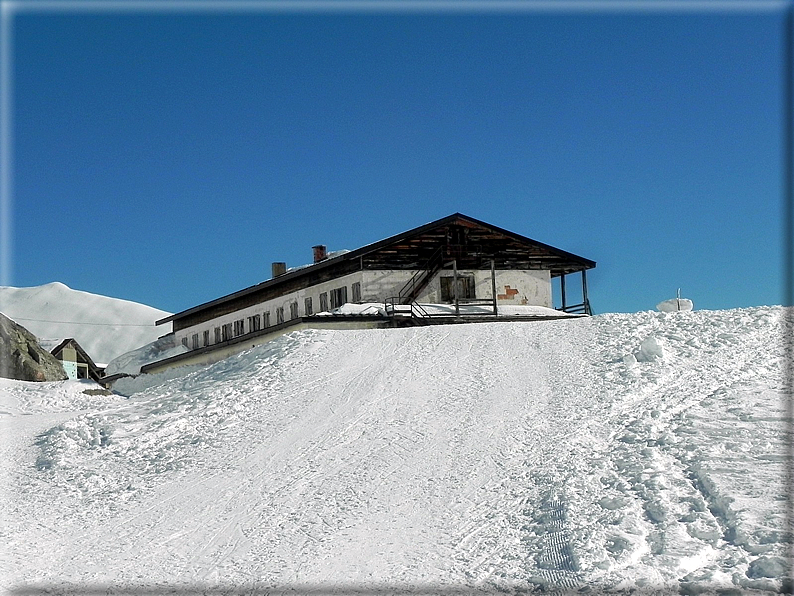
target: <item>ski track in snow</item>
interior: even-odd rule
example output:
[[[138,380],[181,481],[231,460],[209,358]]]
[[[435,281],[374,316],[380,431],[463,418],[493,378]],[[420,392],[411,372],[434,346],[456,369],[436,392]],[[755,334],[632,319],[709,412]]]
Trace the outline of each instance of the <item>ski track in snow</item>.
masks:
[[[581,589],[641,589],[648,593],[779,590],[791,573],[780,565],[792,542],[787,526],[784,447],[790,428],[784,396],[784,333],[791,337],[790,313],[778,306],[713,312],[610,314],[586,319],[525,323],[496,323],[389,330],[301,331],[123,400],[81,401],[82,415],[67,414],[56,398],[42,404],[23,396],[30,384],[2,386],[18,400],[7,414],[29,413],[30,423],[20,424],[21,415],[1,419],[13,432],[5,442],[7,490],[2,539],[8,544],[0,561],[5,586],[44,585],[79,591],[79,586],[242,587],[252,590],[370,589],[410,593],[435,589],[565,593]],[[651,335],[666,349],[664,358],[627,365],[623,359]]]

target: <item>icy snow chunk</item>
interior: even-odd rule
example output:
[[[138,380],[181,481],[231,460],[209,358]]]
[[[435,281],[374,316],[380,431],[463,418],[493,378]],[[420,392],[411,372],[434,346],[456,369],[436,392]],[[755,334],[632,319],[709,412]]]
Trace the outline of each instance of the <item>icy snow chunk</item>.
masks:
[[[637,363],[637,359],[635,355],[632,353],[633,354],[628,354],[623,357],[623,361],[627,366],[631,366]]]
[[[751,578],[775,578],[785,576],[788,569],[785,559],[775,556],[762,556],[751,562],[747,571],[747,576]]]
[[[608,510],[615,510],[623,508],[626,504],[626,501],[618,497],[602,497],[598,502],[601,507]]]
[[[646,362],[651,362],[657,359],[663,359],[665,356],[665,351],[663,342],[659,339],[653,336],[650,336],[641,343],[639,352],[635,353],[634,355],[637,361]]]
[[[681,298],[675,298],[660,302],[656,307],[659,311],[664,312],[689,311],[693,310],[693,304],[692,300]]]

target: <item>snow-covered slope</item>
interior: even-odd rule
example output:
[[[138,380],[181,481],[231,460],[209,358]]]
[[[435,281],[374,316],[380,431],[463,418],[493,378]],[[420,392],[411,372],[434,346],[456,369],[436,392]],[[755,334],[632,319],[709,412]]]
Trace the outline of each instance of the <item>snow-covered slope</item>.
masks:
[[[74,290],[59,282],[55,282],[41,286],[25,288],[0,286],[0,311],[26,328],[48,346],[55,340],[74,337],[96,363],[107,363],[115,357],[154,341],[168,330],[155,326],[154,322],[171,314],[164,311],[138,303]]]
[[[102,410],[73,384],[38,385],[7,381],[2,387],[4,486],[13,487],[0,504],[5,584],[84,588],[144,586],[161,590],[215,586],[233,593],[261,590],[410,592],[499,590],[640,588],[643,593],[740,593],[747,589],[778,590],[791,575],[783,558],[793,536],[786,524],[785,440],[788,436],[782,337],[793,330],[780,306],[734,310],[600,315],[592,318],[524,323],[495,323],[388,330],[294,332],[248,352],[146,389],[126,401],[111,395]],[[67,414],[71,399],[86,412]]]

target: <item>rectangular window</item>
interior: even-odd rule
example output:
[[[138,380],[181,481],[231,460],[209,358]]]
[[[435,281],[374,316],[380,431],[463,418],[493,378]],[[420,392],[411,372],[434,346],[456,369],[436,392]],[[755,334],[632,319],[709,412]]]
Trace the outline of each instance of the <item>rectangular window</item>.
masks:
[[[221,329],[220,327],[216,327],[215,329],[214,327],[214,340],[216,344],[222,342]]]
[[[333,289],[331,292],[331,309],[336,308],[341,306],[347,302],[347,288],[348,287],[344,286],[339,288]]]
[[[261,330],[261,319],[259,314],[248,317],[249,332],[253,332]]]
[[[320,294],[319,299],[319,304],[320,312],[324,312],[328,311],[328,296],[326,292],[324,292]]]
[[[298,305],[297,301],[290,303],[290,320],[294,319],[298,317]]]
[[[223,341],[227,341],[231,339],[232,335],[232,324],[230,323],[228,324],[224,324],[222,327],[222,337]]]
[[[284,322],[284,309],[283,307],[279,307],[277,308],[276,309],[276,324],[280,324]]]
[[[475,289],[474,276],[468,275],[460,275],[458,278],[457,296],[459,300],[466,299],[471,299],[475,298]],[[454,301],[454,276],[445,276],[440,278],[441,288],[441,301],[450,303]]]
[[[352,302],[357,303],[361,303],[361,284],[362,283],[358,282],[353,283],[351,288],[352,292]]]
[[[189,338],[185,337],[183,338],[182,339],[182,344],[186,347],[188,347],[188,339]]]
[[[199,347],[199,335],[197,334],[193,334],[192,337],[192,348],[194,349],[198,349]]]
[[[205,330],[203,333],[203,346],[208,346],[210,342],[210,334],[209,330]]]
[[[263,313],[263,324],[265,328],[269,327],[270,325],[270,312],[268,311]]]
[[[309,316],[313,314],[312,305],[312,299],[311,297],[307,297],[306,299],[305,297],[305,316]]]
[[[244,326],[244,319],[242,319],[234,321],[234,337],[239,336],[244,334],[245,333]]]

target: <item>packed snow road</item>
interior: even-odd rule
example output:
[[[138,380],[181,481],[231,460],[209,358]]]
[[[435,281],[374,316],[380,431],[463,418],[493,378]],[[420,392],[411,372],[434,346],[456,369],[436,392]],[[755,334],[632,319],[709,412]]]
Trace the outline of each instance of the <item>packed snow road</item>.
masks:
[[[4,473],[8,481],[4,504],[2,567],[5,587],[40,586],[62,591],[95,586],[287,591],[375,589],[406,593],[446,589],[519,591],[641,588],[646,591],[778,590],[790,583],[785,444],[791,431],[784,382],[784,334],[792,331],[783,308],[765,307],[715,312],[645,313],[530,323],[496,323],[392,330],[300,331],[207,368],[172,379],[146,378],[151,386],[128,399],[84,395],[80,384],[3,383]]]

